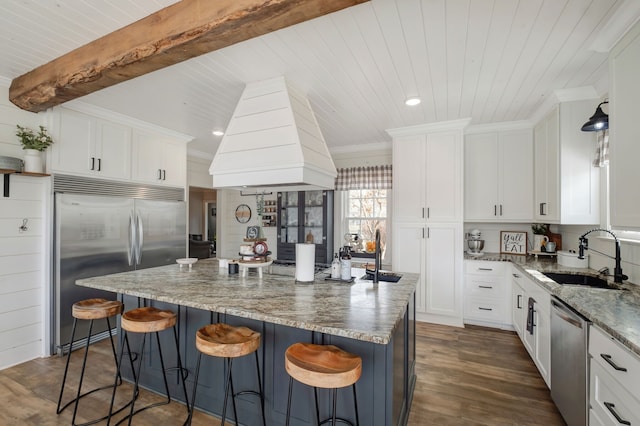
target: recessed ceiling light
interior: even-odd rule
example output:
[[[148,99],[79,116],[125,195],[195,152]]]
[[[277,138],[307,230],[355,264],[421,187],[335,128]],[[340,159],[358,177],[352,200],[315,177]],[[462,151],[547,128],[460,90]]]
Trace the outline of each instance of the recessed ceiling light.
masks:
[[[212,133],[214,136],[220,136],[224,135],[224,132],[220,130],[213,130]]]
[[[408,98],[405,102],[405,104],[409,106],[413,106],[417,105],[421,103],[421,99],[417,97],[411,97],[413,98]]]

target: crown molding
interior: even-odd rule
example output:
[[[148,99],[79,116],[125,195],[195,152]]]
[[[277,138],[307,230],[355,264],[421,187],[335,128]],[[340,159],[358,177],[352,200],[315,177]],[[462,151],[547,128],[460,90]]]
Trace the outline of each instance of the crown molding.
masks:
[[[184,143],[192,141],[195,137],[169,129],[141,120],[97,106],[76,100],[72,100],[54,108],[65,108],[109,120],[143,130],[158,133]]]
[[[589,47],[589,50],[601,53],[608,53],[628,31],[634,24],[640,20],[640,2],[637,0],[625,0],[621,5],[609,18],[604,24]]]
[[[357,153],[363,152],[378,151],[390,151],[392,148],[391,142],[379,142],[377,143],[361,144],[341,146],[330,148],[329,149],[330,154]]]
[[[534,127],[534,123],[530,120],[522,120],[518,121],[504,122],[491,123],[483,124],[471,125],[464,129],[464,135],[483,133],[503,131],[507,131],[527,129],[531,129]]]
[[[417,135],[452,130],[462,130],[470,124],[471,118],[462,119],[431,123],[417,125],[391,129],[386,129],[386,131],[390,136],[395,137]]]

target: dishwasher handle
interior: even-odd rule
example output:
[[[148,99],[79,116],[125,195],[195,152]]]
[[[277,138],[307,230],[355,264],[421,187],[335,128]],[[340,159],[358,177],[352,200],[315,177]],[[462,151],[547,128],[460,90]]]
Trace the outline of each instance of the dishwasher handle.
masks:
[[[556,316],[578,328],[583,328],[584,320],[571,311],[561,302],[551,299],[551,305],[553,310]]]

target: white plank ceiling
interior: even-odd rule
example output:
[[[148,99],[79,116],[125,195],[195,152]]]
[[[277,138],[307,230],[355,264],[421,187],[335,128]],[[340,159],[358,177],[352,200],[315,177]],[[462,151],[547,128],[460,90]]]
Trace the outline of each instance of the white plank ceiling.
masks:
[[[246,83],[281,75],[308,96],[330,150],[337,151],[347,146],[364,149],[390,143],[385,129],[471,117],[472,125],[533,119],[556,90],[591,86],[599,96],[607,92],[607,53],[591,48],[622,8],[637,0],[375,0],[220,50],[83,97],[79,100],[195,137],[188,147],[191,154],[212,158],[221,138],[211,135],[211,130],[225,128]],[[0,0],[0,76],[10,80],[77,47],[175,2],[166,0]],[[421,96],[422,104],[408,108],[403,102],[410,96]],[[624,25],[638,18],[626,16]]]

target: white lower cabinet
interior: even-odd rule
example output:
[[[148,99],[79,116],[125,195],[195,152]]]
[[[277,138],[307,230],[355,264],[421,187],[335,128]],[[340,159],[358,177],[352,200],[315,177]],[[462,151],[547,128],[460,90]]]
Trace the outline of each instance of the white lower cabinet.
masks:
[[[525,303],[525,294],[522,281],[524,280],[523,274],[512,267],[510,278],[511,284],[511,294],[512,298],[511,303],[511,316],[513,327],[522,341],[523,337],[523,330],[525,330],[527,309]]]
[[[517,267],[513,266],[512,283],[514,283],[514,295],[521,291],[522,299],[523,313],[513,311],[513,316],[516,330],[520,327],[522,331],[520,335],[524,345],[548,387],[551,387],[551,341],[550,318],[550,301],[551,297],[549,292],[519,271]],[[518,275],[516,278],[513,274]]]
[[[616,341],[609,335],[592,324],[589,335],[590,375],[590,424],[603,425],[640,425],[640,358]]]
[[[506,273],[509,265],[503,262],[479,261],[466,260],[465,265],[464,323],[502,327],[511,324],[510,316],[511,312],[510,305],[510,288],[507,284]]]

